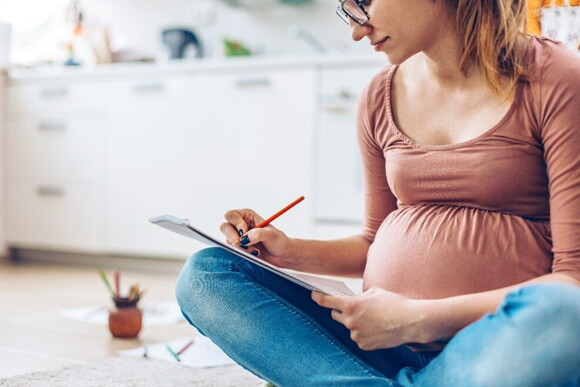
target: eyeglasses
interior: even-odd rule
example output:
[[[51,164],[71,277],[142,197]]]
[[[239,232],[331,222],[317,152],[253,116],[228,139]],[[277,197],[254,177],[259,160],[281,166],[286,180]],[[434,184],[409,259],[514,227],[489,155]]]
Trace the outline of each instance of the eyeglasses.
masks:
[[[370,19],[370,17],[366,10],[362,6],[370,4],[370,0],[342,0],[339,6],[337,7],[336,12],[340,17],[343,20],[349,25],[349,19],[360,25],[364,25],[368,23]]]

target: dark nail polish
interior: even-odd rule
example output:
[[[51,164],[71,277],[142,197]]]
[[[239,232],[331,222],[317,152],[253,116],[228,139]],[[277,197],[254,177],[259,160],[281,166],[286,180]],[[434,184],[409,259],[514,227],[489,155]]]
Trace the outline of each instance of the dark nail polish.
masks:
[[[239,229],[238,232],[239,236],[241,237],[244,233],[243,229]]]
[[[253,250],[252,249],[251,254],[255,256],[259,256],[259,251],[257,250]]]
[[[248,246],[244,245],[240,245],[240,247],[247,250],[248,248]]]
[[[246,235],[244,235],[240,240],[240,244],[244,245],[248,245],[250,242],[249,237]]]

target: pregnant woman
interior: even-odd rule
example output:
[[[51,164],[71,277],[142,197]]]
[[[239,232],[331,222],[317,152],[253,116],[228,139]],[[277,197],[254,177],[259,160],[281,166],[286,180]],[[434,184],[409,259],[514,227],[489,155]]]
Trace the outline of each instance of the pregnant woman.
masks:
[[[186,262],[177,284],[177,299],[188,321],[246,369],[278,386],[580,386],[580,135],[580,58],[556,42],[522,34],[526,12],[525,0],[343,0],[336,11],[349,24],[353,40],[367,40],[376,51],[384,53],[391,64],[372,79],[360,97],[357,129],[365,182],[365,218],[362,234],[333,241],[303,240],[289,237],[274,227],[254,228],[264,219],[250,209],[228,211],[221,229],[230,244],[240,239],[240,247],[276,265],[306,272],[364,278],[364,293],[342,298],[311,292],[217,248],[199,251]],[[254,175],[260,175],[260,165],[245,166]]]

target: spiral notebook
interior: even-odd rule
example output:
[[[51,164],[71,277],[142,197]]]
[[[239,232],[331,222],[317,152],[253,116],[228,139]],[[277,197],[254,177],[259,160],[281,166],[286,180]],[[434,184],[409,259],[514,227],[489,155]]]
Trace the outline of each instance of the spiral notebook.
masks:
[[[354,295],[354,293],[344,282],[288,269],[278,267],[248,253],[225,243],[218,239],[194,227],[190,224],[188,219],[184,219],[169,215],[162,215],[149,218],[149,222],[174,232],[196,240],[211,246],[220,247],[269,271],[289,280],[309,290],[314,290],[331,295],[344,296]]]

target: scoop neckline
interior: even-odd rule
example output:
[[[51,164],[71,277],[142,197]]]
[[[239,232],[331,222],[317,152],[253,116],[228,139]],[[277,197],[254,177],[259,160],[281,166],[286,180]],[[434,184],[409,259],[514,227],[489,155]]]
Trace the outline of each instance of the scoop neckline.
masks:
[[[389,121],[389,128],[404,141],[414,148],[428,150],[439,151],[452,150],[464,148],[474,144],[492,135],[511,118],[520,102],[521,97],[522,85],[521,81],[517,82],[513,100],[508,110],[498,122],[481,134],[471,139],[456,143],[439,145],[435,144],[428,144],[416,141],[408,136],[399,128],[395,122],[392,110],[392,80],[399,66],[394,64],[387,75],[386,84],[386,108]]]

